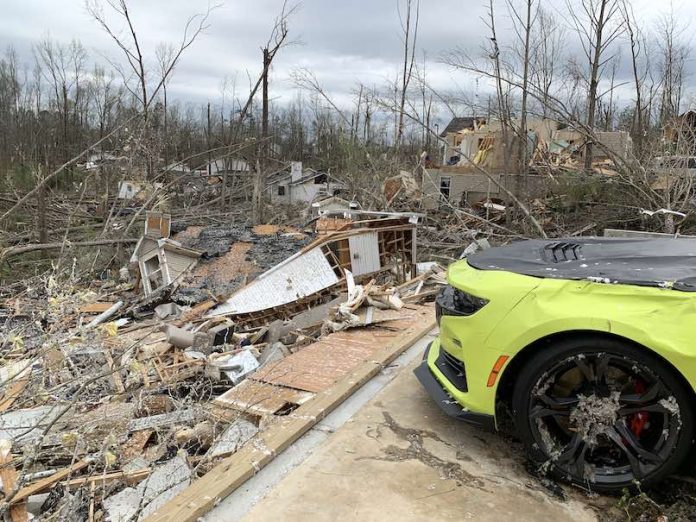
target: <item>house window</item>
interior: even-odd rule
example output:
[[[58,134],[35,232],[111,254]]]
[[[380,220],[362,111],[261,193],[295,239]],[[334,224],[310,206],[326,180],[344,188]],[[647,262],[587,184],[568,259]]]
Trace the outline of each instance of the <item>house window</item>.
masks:
[[[324,173],[317,175],[314,179],[314,184],[323,184],[327,182],[328,181],[327,176],[325,173]]]
[[[440,179],[440,185],[439,189],[441,195],[444,200],[449,201],[450,196],[451,180],[451,176],[441,176]]]
[[[150,256],[141,260],[140,263],[141,272],[143,275],[143,283],[145,290],[145,294],[147,295],[168,284],[166,269],[156,249],[155,251],[148,255]]]
[[[281,185],[280,184],[277,188],[277,195],[280,196],[285,196],[286,194],[286,187]]]

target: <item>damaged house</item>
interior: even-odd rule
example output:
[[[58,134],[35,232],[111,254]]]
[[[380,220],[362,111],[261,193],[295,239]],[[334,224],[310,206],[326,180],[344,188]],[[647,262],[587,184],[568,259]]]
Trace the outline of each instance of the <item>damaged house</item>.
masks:
[[[528,121],[526,145],[521,143],[521,138],[510,128],[506,133],[500,121],[488,121],[482,117],[453,118],[441,136],[445,142],[442,167],[426,169],[422,186],[423,208],[432,209],[445,205],[459,206],[483,202],[493,199],[505,199],[498,184],[513,188],[518,181],[516,159],[521,146],[526,146],[532,163],[543,160],[556,164],[562,163],[570,168],[577,168],[586,139],[580,132],[568,128],[560,129],[558,122],[548,119],[533,119]],[[594,147],[594,157],[597,162],[604,162],[610,159],[607,150],[624,157],[632,153],[632,143],[629,133],[622,131],[610,132],[596,132],[595,136],[601,147]],[[538,194],[543,188],[543,177],[533,172],[525,178],[526,191],[532,195]],[[485,170],[489,175],[482,174],[481,169]]]
[[[236,324],[262,324],[270,318],[289,317],[307,308],[333,299],[346,288],[348,279],[368,280],[382,273],[389,273],[399,281],[404,281],[416,275],[416,226],[417,216],[400,214],[371,214],[365,219],[358,218],[365,212],[358,211],[342,220],[341,230],[321,236],[294,255],[259,276],[245,287],[232,294],[229,299],[210,312],[206,317],[227,316],[232,318]]]
[[[300,203],[308,203],[331,196],[337,196],[346,192],[345,184],[334,178],[328,173],[322,172],[309,168],[303,169],[301,162],[291,162],[290,172],[284,171],[270,177],[266,189],[267,194],[270,200],[277,203],[291,204]]]

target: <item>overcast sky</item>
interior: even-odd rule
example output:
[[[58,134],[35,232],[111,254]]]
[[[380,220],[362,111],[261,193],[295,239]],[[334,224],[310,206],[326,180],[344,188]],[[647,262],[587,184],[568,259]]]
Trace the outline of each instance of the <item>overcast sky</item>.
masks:
[[[330,93],[342,101],[357,82],[380,85],[397,74],[403,51],[395,0],[303,0],[298,11],[290,21],[290,38],[298,43],[281,51],[272,72],[271,95],[281,103],[294,97],[294,87],[289,78],[290,71],[299,66],[311,68]],[[183,101],[199,102],[218,101],[224,78],[237,79],[238,91],[248,91],[247,70],[254,79],[259,74],[261,59],[260,46],[265,42],[283,0],[226,0],[211,16],[210,27],[187,52],[176,71],[170,87],[171,95]],[[24,64],[32,62],[31,46],[45,35],[66,43],[75,38],[80,40],[89,51],[91,59],[104,62],[100,55],[118,57],[117,49],[86,11],[83,0],[1,0],[3,13],[0,19],[0,47],[14,46]],[[487,29],[480,21],[486,10],[485,0],[422,0],[418,43],[419,56],[427,55],[430,61],[428,73],[431,84],[437,89],[450,89],[459,85],[465,89],[472,84],[462,73],[453,72],[436,62],[443,52],[459,46],[476,52],[486,38]],[[155,47],[162,42],[177,42],[187,17],[206,8],[207,0],[130,0],[131,11],[147,56],[153,57]],[[633,0],[632,4],[641,21],[649,28],[669,6],[669,0]],[[689,21],[696,12],[696,0],[674,1],[680,20]],[[506,23],[502,0],[497,0],[501,19],[499,41],[511,40],[513,36]],[[559,12],[565,11],[565,0],[541,0],[544,6]]]

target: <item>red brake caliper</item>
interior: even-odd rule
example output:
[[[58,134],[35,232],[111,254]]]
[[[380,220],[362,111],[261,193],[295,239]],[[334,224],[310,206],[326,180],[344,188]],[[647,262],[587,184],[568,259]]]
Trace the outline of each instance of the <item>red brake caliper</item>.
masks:
[[[632,415],[630,421],[630,428],[632,433],[639,439],[648,421],[648,412],[641,411]],[[645,392],[647,387],[645,383],[642,379],[636,379],[634,386],[634,393],[641,394]]]

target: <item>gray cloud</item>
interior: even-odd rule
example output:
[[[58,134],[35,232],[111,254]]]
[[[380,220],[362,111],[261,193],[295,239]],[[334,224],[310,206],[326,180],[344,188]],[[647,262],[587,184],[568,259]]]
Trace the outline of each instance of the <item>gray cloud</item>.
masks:
[[[358,82],[380,85],[397,75],[402,58],[401,35],[395,0],[358,0],[339,2],[323,0],[305,0],[290,22],[290,36],[299,43],[282,50],[273,69],[273,95],[278,103],[294,99],[295,89],[289,78],[291,70],[299,66],[310,68],[330,93],[343,101]],[[247,71],[253,78],[259,73],[261,58],[260,47],[266,40],[283,0],[229,0],[211,17],[211,26],[187,53],[178,67],[170,86],[171,96],[196,103],[219,99],[223,78],[236,78],[238,93],[243,93],[248,88]],[[0,21],[0,47],[13,46],[24,63],[32,64],[31,46],[46,34],[62,42],[78,39],[89,49],[91,60],[102,61],[101,54],[120,60],[116,47],[89,16],[81,0],[3,0],[3,15]],[[486,40],[488,30],[480,19],[487,12],[484,0],[439,0],[422,2],[417,56],[428,55],[429,77],[434,87],[445,90],[458,85],[471,86],[471,80],[439,63],[438,58],[443,52],[459,47],[475,54]],[[162,42],[178,42],[186,18],[206,5],[205,0],[143,0],[131,2],[131,10],[148,56],[154,57],[154,49]],[[668,7],[667,3],[648,0],[633,0],[632,4],[642,23],[649,28]],[[500,40],[509,42],[514,39],[502,2],[497,2],[500,20]],[[680,20],[688,21],[696,11],[695,3],[686,1],[677,7]],[[565,10],[565,0],[542,0],[544,6],[559,13]],[[621,77],[628,71],[622,66]]]

